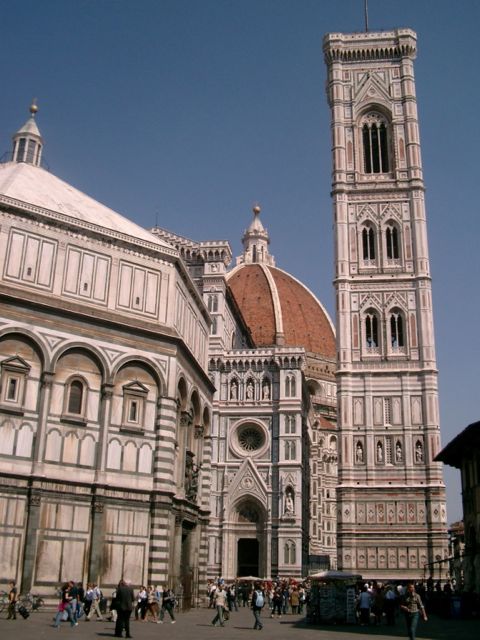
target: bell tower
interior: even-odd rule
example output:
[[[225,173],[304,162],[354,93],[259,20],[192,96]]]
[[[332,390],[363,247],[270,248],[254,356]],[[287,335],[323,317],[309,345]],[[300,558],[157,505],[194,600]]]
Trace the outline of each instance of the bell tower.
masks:
[[[353,570],[372,578],[419,578],[441,570],[446,554],[446,507],[441,465],[433,460],[440,449],[439,415],[431,288],[422,168],[413,65],[416,54],[416,34],[407,28],[392,31],[325,35],[323,47],[328,71],[327,92],[331,113],[333,169],[332,182],[335,236],[337,331],[337,361],[338,425],[341,442],[337,496],[338,564],[340,569]]]

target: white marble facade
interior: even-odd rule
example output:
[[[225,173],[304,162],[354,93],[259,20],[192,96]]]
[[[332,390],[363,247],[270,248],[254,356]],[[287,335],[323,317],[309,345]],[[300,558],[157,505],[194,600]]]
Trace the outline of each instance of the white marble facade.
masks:
[[[441,467],[434,459],[440,448],[437,376],[423,182],[413,64],[416,53],[416,35],[409,29],[378,33],[328,34],[323,41],[328,74],[327,92],[332,116],[333,154],[333,196],[335,220],[338,380],[340,457],[338,499],[338,568],[358,571],[365,576],[382,577],[422,578],[447,552],[445,496]]]
[[[50,596],[53,587],[66,579],[91,580],[111,588],[123,575],[135,584],[166,582],[178,589],[181,584],[187,598],[194,601],[193,576],[204,577],[207,551],[209,436],[213,387],[206,371],[210,316],[176,249],[69,186],[31,161],[0,164],[0,371],[0,583],[15,578],[23,591],[35,590]],[[14,137],[16,146],[21,137],[36,144],[40,138],[33,117]]]

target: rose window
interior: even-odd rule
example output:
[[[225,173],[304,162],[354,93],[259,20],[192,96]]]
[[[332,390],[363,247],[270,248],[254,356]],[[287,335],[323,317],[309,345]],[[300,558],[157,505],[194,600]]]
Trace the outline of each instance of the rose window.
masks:
[[[244,450],[249,452],[258,450],[264,443],[264,435],[259,429],[254,426],[249,426],[240,430],[238,434],[238,441],[240,445]]]

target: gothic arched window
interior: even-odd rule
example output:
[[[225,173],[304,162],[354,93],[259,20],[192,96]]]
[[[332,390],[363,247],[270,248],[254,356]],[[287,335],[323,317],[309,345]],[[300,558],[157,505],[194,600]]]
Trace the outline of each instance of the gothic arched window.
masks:
[[[289,374],[286,376],[285,383],[285,393],[286,397],[295,397],[296,395],[296,385],[295,378],[293,374]]]
[[[391,346],[393,350],[403,349],[405,345],[404,336],[404,327],[403,316],[398,310],[394,310],[390,316],[390,334]]]
[[[378,349],[379,345],[378,332],[378,318],[377,313],[373,310],[369,310],[365,315],[365,344],[368,349]]]
[[[376,255],[375,248],[375,232],[372,226],[368,225],[365,225],[362,230],[362,253],[364,261],[371,261],[375,260]]]
[[[386,252],[386,256],[388,260],[398,260],[400,256],[399,253],[399,234],[397,226],[393,224],[389,224],[386,228],[385,232]]]
[[[361,129],[363,148],[364,172],[370,174],[387,173],[389,169],[388,134],[388,123],[384,117],[378,113],[372,112],[363,117]]]

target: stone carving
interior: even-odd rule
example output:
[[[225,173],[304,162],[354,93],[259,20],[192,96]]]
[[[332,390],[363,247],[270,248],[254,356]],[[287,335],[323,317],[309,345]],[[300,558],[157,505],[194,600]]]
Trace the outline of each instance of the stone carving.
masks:
[[[269,400],[270,398],[270,385],[268,381],[264,381],[262,388],[262,398],[265,400]]]
[[[378,442],[377,445],[377,461],[378,463],[382,463],[384,459],[383,456],[383,447],[381,442]]]
[[[102,514],[104,511],[104,506],[105,506],[103,502],[94,501],[93,505],[92,506],[93,512],[96,513]]]
[[[396,462],[402,462],[403,458],[403,454],[401,442],[397,441],[395,451],[395,458]]]
[[[238,398],[238,384],[236,380],[232,380],[232,381],[230,385],[230,399],[233,400],[237,400]]]
[[[194,463],[194,453],[187,451],[186,455],[185,470],[185,497],[192,502],[197,502],[198,486],[200,467]]]
[[[194,437],[195,439],[199,439],[203,438],[205,430],[204,426],[202,425],[195,425],[194,430]]]
[[[355,455],[355,459],[356,463],[363,463],[364,461],[364,454],[363,447],[361,442],[357,442],[356,446]]]
[[[423,462],[423,449],[421,441],[417,441],[415,449],[415,460],[418,464],[419,463]]]
[[[250,379],[247,383],[246,388],[246,396],[247,400],[253,400],[254,396],[254,386],[252,381]]]
[[[294,513],[294,501],[293,494],[291,490],[287,489],[285,496],[284,513],[286,515],[293,515]]]
[[[31,494],[29,498],[29,505],[32,506],[40,506],[41,502],[41,496],[38,494]]]

